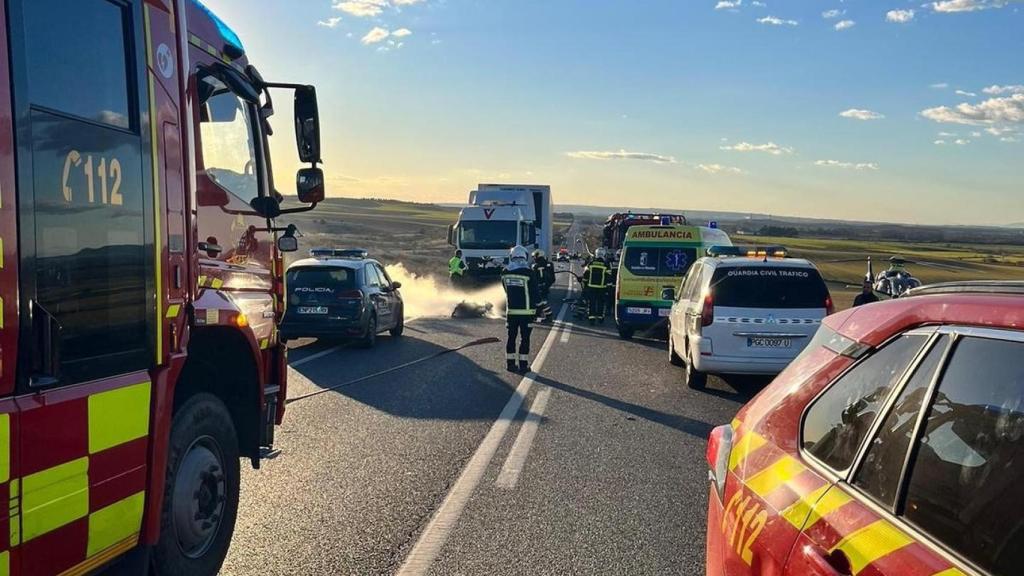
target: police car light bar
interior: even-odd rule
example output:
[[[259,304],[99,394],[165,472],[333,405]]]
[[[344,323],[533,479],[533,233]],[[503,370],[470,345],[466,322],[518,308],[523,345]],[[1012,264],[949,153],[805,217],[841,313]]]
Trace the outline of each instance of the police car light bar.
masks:
[[[368,250],[364,249],[347,249],[325,248],[314,248],[310,250],[310,256],[316,258],[331,258],[354,259],[364,259],[368,257]]]

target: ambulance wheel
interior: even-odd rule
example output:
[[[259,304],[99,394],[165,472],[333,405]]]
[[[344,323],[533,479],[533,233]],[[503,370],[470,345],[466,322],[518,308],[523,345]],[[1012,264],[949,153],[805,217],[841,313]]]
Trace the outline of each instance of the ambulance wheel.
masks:
[[[695,369],[693,361],[688,357],[685,363],[685,381],[688,387],[692,389],[699,390],[704,389],[707,381],[707,374]]]
[[[161,516],[161,534],[154,551],[154,562],[160,576],[204,576],[218,573],[227,553],[236,521],[239,495],[239,452],[237,436],[229,411],[218,398],[210,394],[200,393],[190,398],[175,414],[171,428]]]
[[[621,339],[627,340],[631,340],[635,334],[635,330],[634,328],[622,325],[618,325],[618,332]]]
[[[671,365],[681,367],[685,365],[683,358],[679,356],[675,349],[674,342],[670,328],[669,332],[668,343],[669,359]]]

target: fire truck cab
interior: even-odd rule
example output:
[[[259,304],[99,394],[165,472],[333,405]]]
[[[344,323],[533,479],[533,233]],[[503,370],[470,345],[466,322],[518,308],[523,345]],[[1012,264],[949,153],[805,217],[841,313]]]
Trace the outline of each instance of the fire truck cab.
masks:
[[[195,0],[10,0],[0,4],[0,429],[0,574],[84,574],[116,562],[137,573],[206,575],[217,573],[227,552],[237,514],[240,457],[250,458],[255,466],[273,441],[273,428],[284,416],[287,350],[277,340],[277,326],[283,312],[283,252],[297,249],[294,226],[278,227],[275,217],[312,208],[324,195],[315,89],[307,85],[267,83],[247,60],[242,43],[230,28]],[[270,163],[271,88],[293,94],[299,160],[311,165],[298,171],[296,207],[283,209]]]

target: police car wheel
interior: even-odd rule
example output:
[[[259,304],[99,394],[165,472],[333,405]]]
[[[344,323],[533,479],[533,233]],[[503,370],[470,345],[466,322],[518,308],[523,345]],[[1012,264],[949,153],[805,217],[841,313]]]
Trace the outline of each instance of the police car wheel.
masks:
[[[368,321],[365,335],[360,343],[361,347],[366,348],[371,348],[375,346],[376,342],[378,327],[377,319],[375,315],[371,315]]]
[[[400,309],[398,313],[398,318],[394,327],[389,330],[389,334],[393,337],[397,337],[401,336],[404,331],[404,310]]]
[[[689,388],[698,390],[702,389],[706,386],[707,374],[694,369],[693,360],[688,358],[685,364],[685,379],[686,383]]]
[[[190,398],[175,414],[171,428],[161,516],[161,535],[154,550],[155,562],[161,576],[203,576],[217,574],[227,553],[236,520],[239,492],[239,453],[237,435],[228,410],[218,398],[210,394],[202,393]]]
[[[669,359],[671,365],[680,367],[685,365],[684,360],[680,357],[676,351],[673,339],[670,328],[669,333],[668,341]]]

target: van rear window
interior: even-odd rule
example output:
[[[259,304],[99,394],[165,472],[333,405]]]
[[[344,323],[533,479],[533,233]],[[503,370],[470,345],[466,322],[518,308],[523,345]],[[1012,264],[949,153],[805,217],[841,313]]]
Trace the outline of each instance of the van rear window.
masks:
[[[623,257],[623,264],[630,273],[636,276],[683,277],[697,257],[697,248],[653,247],[634,246],[626,248]]]
[[[804,268],[752,267],[722,267],[716,270],[711,283],[715,306],[747,308],[780,308],[784,309],[807,308],[825,308],[829,294],[826,285],[817,270]]]
[[[337,267],[325,267],[312,267],[296,268],[288,271],[287,278],[289,288],[316,288],[351,289],[356,287],[356,270],[351,268]]]

